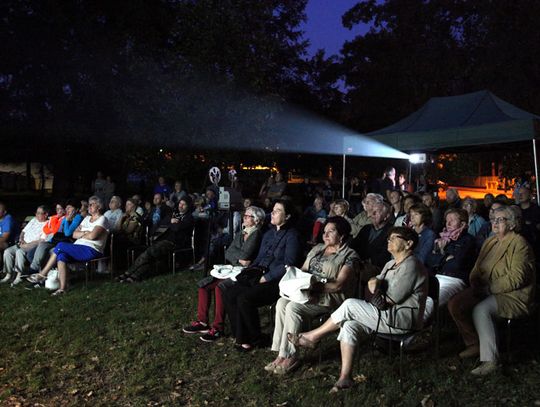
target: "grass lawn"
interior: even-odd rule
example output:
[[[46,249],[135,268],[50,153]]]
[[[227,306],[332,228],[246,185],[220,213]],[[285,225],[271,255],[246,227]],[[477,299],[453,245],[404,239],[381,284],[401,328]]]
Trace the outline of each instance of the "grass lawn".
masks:
[[[407,373],[402,393],[398,383],[398,359],[374,352],[365,343],[356,372],[357,387],[337,395],[329,395],[328,390],[336,379],[339,368],[339,351],[334,337],[324,341],[324,360],[319,366],[317,354],[307,353],[302,367],[290,377],[281,378],[265,372],[262,367],[275,357],[269,350],[257,350],[249,354],[239,354],[228,337],[215,344],[202,343],[196,336],[183,335],[180,328],[194,317],[196,308],[196,281],[200,274],[182,273],[165,275],[132,286],[102,281],[93,282],[85,289],[82,282],[76,282],[65,296],[51,297],[46,290],[0,287],[0,405],[41,406],[82,405],[103,406],[192,405],[268,406],[374,405],[443,406],[540,405],[540,373],[538,341],[530,325],[515,330],[513,360],[501,372],[487,378],[475,378],[469,374],[476,361],[460,361],[455,355],[462,347],[451,322],[447,322],[441,340],[441,358],[434,359],[431,349],[407,356],[405,366]]]

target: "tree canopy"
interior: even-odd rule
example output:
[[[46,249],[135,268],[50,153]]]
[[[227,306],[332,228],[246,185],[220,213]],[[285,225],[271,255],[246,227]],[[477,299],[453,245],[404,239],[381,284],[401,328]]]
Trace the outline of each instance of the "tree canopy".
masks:
[[[297,97],[300,90],[307,97],[312,97],[304,84],[310,65],[305,59],[306,43],[298,26],[305,18],[304,11],[306,0],[253,2],[245,0],[199,1],[50,1],[5,1],[4,36],[6,57],[0,63],[0,83],[4,108],[1,113],[4,129],[11,129],[13,134],[26,134],[33,139],[37,133],[49,141],[122,140],[145,144],[150,140],[165,144],[180,140],[186,145],[192,140],[211,139],[229,133],[256,130],[269,115],[268,110],[280,108],[274,101]]]
[[[344,27],[352,28],[359,23],[370,24],[369,32],[345,43],[342,50],[342,68],[347,88],[347,123],[359,130],[368,131],[386,126],[411,113],[433,96],[447,96],[483,89],[489,89],[503,99],[532,112],[540,112],[540,96],[537,91],[540,73],[540,30],[535,17],[540,10],[540,2],[529,0],[514,2],[495,0],[476,2],[461,0],[389,0],[383,1],[367,0],[359,2],[343,16]]]

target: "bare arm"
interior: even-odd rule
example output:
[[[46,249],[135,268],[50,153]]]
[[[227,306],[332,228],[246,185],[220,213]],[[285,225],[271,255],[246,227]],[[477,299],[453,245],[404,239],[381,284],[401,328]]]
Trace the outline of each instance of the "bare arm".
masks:
[[[101,226],[95,226],[92,231],[87,231],[83,232],[80,230],[80,226],[73,234],[73,238],[78,239],[83,238],[89,240],[98,240],[105,232],[106,234],[106,229]]]
[[[324,293],[337,293],[342,292],[345,286],[349,284],[354,275],[354,271],[351,266],[345,265],[341,269],[336,280],[323,284],[321,292]]]
[[[370,293],[374,294],[380,283],[380,280],[374,277],[375,278],[371,278],[368,282],[368,288],[370,292]]]

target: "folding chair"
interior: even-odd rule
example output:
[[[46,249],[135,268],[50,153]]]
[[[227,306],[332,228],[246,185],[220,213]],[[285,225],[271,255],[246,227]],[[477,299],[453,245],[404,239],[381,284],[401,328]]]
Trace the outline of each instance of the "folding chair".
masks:
[[[505,325],[506,337],[506,345],[507,361],[511,363],[511,353],[512,331],[517,324],[528,321],[536,318],[535,328],[537,336],[540,335],[540,308],[539,304],[535,302],[531,305],[529,314],[525,316],[518,318],[509,318],[503,320]]]
[[[392,342],[399,342],[399,347],[400,351],[399,358],[399,379],[400,387],[402,390],[403,382],[403,360],[404,348],[410,344],[419,334],[430,330],[434,333],[435,345],[435,357],[439,358],[439,337],[440,333],[439,314],[439,284],[438,280],[435,276],[429,275],[429,283],[428,296],[433,300],[433,314],[424,319],[424,322],[422,328],[404,333],[382,333],[374,332],[375,337],[387,340],[389,341],[389,356],[392,357]]]
[[[176,248],[172,250],[170,258],[172,269],[172,273],[174,276],[176,269],[176,261],[177,257],[176,256],[180,253],[187,252],[191,252],[191,264],[195,264],[195,228],[193,228],[190,247],[182,248]]]
[[[87,286],[89,279],[90,272],[94,272],[96,268],[99,261],[108,260],[111,262],[110,267],[110,278],[112,282],[114,276],[113,253],[114,234],[109,232],[107,239],[103,256],[98,258],[93,259],[85,262],[72,263],[76,265],[79,264],[84,266],[85,276],[85,287]]]

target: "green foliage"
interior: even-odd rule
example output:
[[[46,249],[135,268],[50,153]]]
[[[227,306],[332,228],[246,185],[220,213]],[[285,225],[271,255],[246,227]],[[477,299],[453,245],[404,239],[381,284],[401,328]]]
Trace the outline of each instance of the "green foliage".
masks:
[[[540,11],[540,3],[533,0],[514,2],[499,0],[479,2],[428,0],[388,0],[384,1],[362,0],[342,17],[344,26],[351,29],[360,23],[372,25],[369,32],[345,43],[343,50],[343,67],[346,83],[350,88],[348,95],[348,123],[359,130],[375,130],[401,119],[417,109],[431,97],[454,95],[482,89],[488,89],[509,102],[536,113],[540,112],[540,96],[536,90],[540,81],[540,30],[535,17]]]
[[[253,131],[269,112],[260,105],[270,106],[257,94],[276,93],[286,98],[290,85],[299,81],[305,44],[297,27],[304,18],[305,0],[254,2],[240,0],[183,2],[145,1],[113,2],[65,1],[41,2],[25,0],[6,3],[5,49],[12,57],[1,61],[2,88],[7,106],[2,112],[4,123],[29,132],[44,131],[51,141],[86,140],[97,142],[115,141],[147,144],[153,140],[166,144],[189,144],[191,140],[210,139],[250,127]]]

